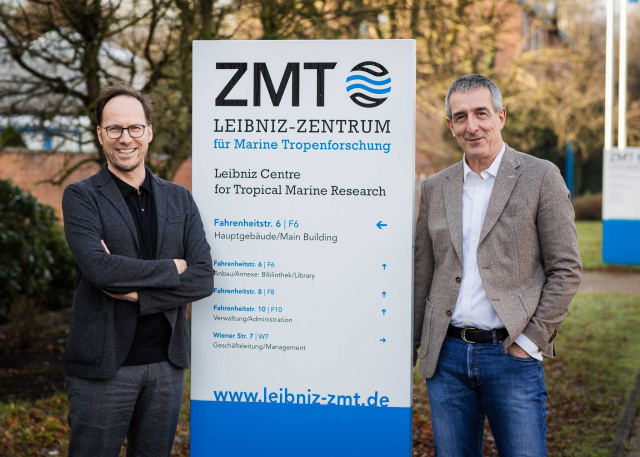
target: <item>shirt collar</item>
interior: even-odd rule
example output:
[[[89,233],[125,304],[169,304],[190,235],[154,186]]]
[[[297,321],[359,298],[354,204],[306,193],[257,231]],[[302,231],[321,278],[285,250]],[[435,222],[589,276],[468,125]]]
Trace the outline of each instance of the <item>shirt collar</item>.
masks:
[[[505,149],[505,144],[503,141],[502,147],[499,153],[493,161],[489,168],[485,170],[480,174],[487,173],[492,176],[496,178],[498,172]],[[470,168],[466,162],[465,156],[463,154],[463,178],[465,185],[466,183],[468,173],[474,173]]]
[[[135,190],[137,194],[136,188],[125,182],[119,178],[114,174],[107,168],[112,178],[116,184],[121,193],[124,198],[131,192]],[[151,182],[148,170],[145,169],[145,179],[140,187],[145,190],[150,194],[152,194],[152,189]]]

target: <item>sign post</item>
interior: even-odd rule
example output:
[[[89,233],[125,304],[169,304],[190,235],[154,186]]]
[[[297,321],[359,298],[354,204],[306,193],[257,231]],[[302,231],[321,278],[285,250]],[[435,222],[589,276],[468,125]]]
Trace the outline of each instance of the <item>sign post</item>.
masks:
[[[411,40],[362,41],[194,42],[193,67],[193,189],[212,251],[216,273],[214,295],[195,304],[192,311],[191,456],[215,455],[302,456],[411,456],[412,336],[412,251],[414,216],[415,84],[415,42]]]
[[[620,37],[618,143],[617,148],[613,148],[613,88],[614,32],[613,28],[614,0],[607,0],[606,41],[605,129],[604,133],[602,225],[603,232],[602,255],[603,263],[640,265],[640,202],[640,148],[627,148],[626,120],[627,98],[627,0],[620,0]]]
[[[603,190],[603,211],[602,215],[603,223],[603,263],[615,264],[640,265],[640,202],[640,148],[632,148],[628,147],[624,149],[614,148],[604,151]]]

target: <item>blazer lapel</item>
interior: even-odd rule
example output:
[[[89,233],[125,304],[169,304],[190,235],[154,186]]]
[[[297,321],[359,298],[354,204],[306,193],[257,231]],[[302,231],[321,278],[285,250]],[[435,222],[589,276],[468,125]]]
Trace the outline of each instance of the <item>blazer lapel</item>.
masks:
[[[99,190],[121,214],[132,234],[139,251],[140,250],[140,246],[135,225],[125,201],[121,193],[116,184],[111,177],[107,168],[107,164],[105,164],[98,174],[98,178],[97,182]]]
[[[517,168],[520,166],[514,150],[505,144],[505,152],[497,174],[490,198],[483,224],[478,245],[481,243],[496,223],[503,211],[508,201],[518,179],[521,173]]]
[[[448,178],[447,182],[443,187],[446,217],[452,242],[461,264],[462,264],[463,235],[462,234],[462,205],[463,183],[463,168],[462,161],[455,165],[455,169]]]
[[[159,256],[163,235],[165,230],[167,217],[167,202],[166,187],[163,182],[152,173],[148,171],[151,175],[152,179],[152,187],[156,212],[157,224],[157,237],[156,256]]]

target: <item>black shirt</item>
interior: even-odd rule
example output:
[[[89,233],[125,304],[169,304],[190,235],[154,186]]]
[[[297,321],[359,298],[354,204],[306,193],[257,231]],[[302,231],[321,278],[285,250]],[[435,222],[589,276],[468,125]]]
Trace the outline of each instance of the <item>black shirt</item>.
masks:
[[[156,260],[157,226],[157,219],[150,178],[148,170],[144,181],[138,190],[120,179],[109,171],[112,178],[118,187],[126,203],[135,225],[140,248],[141,260]],[[168,361],[167,351],[171,332],[170,324],[162,312],[138,317],[134,340],[129,353],[122,366],[142,365]]]

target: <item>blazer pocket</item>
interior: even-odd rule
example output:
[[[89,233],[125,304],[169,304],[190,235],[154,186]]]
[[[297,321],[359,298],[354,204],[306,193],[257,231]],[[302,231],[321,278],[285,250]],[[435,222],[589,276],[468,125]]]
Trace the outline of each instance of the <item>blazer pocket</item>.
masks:
[[[426,298],[425,315],[422,330],[421,342],[420,347],[420,360],[424,359],[428,355],[429,349],[430,336],[432,327],[433,304]]]
[[[167,219],[167,223],[170,224],[175,224],[180,223],[184,221],[184,214],[176,216],[168,216]]]
[[[179,216],[167,217],[167,223],[165,229],[165,234],[167,234],[175,239],[179,239],[181,243],[184,229],[184,214]]]
[[[96,366],[102,363],[104,351],[104,345],[106,330],[106,311],[98,311],[75,310],[73,313],[72,323],[66,347],[66,352],[65,356],[69,363]]]
[[[528,320],[530,320],[533,314],[533,312],[530,312],[527,308],[523,299],[522,294],[519,294],[518,297],[519,302],[527,316]]]

